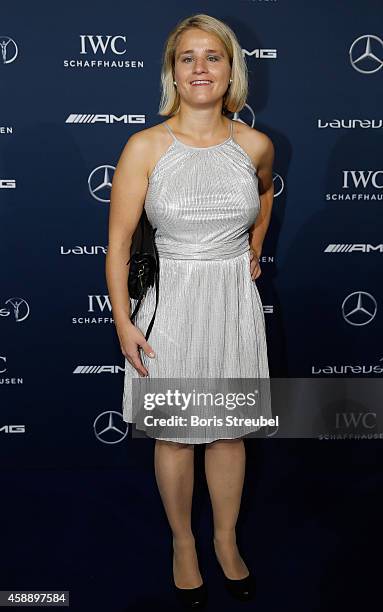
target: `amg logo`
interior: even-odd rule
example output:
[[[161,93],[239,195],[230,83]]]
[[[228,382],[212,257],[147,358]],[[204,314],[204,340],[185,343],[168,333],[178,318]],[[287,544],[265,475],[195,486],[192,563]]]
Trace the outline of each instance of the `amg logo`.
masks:
[[[246,49],[242,49],[242,52],[244,56],[254,56],[255,58],[262,59],[275,59],[277,56],[277,50],[275,49],[255,49],[251,51],[249,51]]]
[[[264,304],[263,307],[264,314],[273,314],[274,312],[274,307],[275,306],[271,305]]]
[[[68,123],[104,123],[108,124],[119,123],[121,122],[125,124],[145,124],[145,115],[132,115],[124,114],[120,116],[117,116],[113,114],[70,114],[67,118],[65,122]]]
[[[12,189],[16,188],[16,183],[15,179],[0,179],[0,188],[8,189]]]
[[[0,432],[7,433],[25,433],[25,425],[2,425],[4,426],[0,426]]]
[[[368,244],[329,244],[324,250],[324,252],[339,253],[361,252],[364,253],[376,252],[383,253],[383,244],[374,245]]]
[[[73,372],[75,374],[92,374],[109,373],[116,374],[122,371],[123,372],[126,368],[119,366],[95,365],[80,365],[75,368]]]

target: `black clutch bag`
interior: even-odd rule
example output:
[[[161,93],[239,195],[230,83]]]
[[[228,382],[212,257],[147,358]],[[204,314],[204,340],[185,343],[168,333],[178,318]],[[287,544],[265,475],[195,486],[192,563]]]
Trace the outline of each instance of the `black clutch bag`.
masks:
[[[156,230],[151,225],[144,209],[136,229],[132,237],[132,241],[130,251],[130,258],[126,265],[130,264],[128,279],[128,286],[129,296],[138,301],[130,318],[132,322],[134,322],[141,303],[145,296],[149,287],[155,285],[156,291],[156,303],[154,313],[145,335],[146,340],[148,340],[155,318],[158,303],[159,291],[159,259],[155,241],[155,234]]]

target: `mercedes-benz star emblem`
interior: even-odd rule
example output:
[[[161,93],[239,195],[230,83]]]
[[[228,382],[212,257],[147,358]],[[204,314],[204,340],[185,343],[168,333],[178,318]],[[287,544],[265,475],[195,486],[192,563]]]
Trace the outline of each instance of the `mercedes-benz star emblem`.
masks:
[[[110,195],[112,184],[112,174],[114,173],[115,167],[110,165],[103,165],[94,169],[89,176],[88,181],[88,185],[90,193],[95,199],[101,202],[110,202]]]
[[[106,444],[115,444],[120,442],[127,436],[128,430],[128,423],[125,422],[121,413],[114,411],[105,411],[96,418],[94,422],[94,432],[97,439]]]
[[[377,303],[374,297],[369,293],[362,291],[357,291],[348,295],[342,303],[342,312],[344,320],[351,325],[358,326],[364,326],[371,322],[375,317],[377,310]]]
[[[382,68],[383,64],[383,41],[378,36],[372,35],[363,35],[356,39],[352,44],[349,51],[349,55],[351,64],[354,69],[365,74],[370,74],[376,72]]]

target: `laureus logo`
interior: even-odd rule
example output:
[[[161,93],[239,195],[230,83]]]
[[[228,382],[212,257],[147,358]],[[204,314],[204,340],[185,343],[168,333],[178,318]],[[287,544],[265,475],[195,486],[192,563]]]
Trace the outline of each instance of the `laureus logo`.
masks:
[[[18,48],[16,42],[11,38],[7,36],[0,36],[0,50],[1,62],[4,64],[10,64],[15,60],[18,55]]]

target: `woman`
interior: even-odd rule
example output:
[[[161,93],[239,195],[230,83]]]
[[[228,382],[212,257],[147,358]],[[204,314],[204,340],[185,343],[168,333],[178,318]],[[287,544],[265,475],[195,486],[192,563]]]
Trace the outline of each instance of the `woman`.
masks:
[[[272,169],[274,150],[271,140],[263,133],[228,118],[228,113],[238,112],[244,107],[248,92],[247,71],[241,48],[232,30],[220,20],[202,14],[183,19],[169,35],[165,45],[162,72],[162,97],[159,114],[171,119],[131,135],[122,153],[113,178],[106,273],[113,314],[122,352],[126,358],[123,413],[125,422],[136,422],[132,409],[132,379],[136,377],[224,378],[269,377],[264,315],[255,281],[261,273],[259,259],[270,218],[273,199]],[[176,592],[188,607],[200,607],[205,603],[207,591],[200,572],[191,525],[194,443],[205,443],[205,467],[214,520],[214,548],[228,590],[239,599],[248,599],[254,594],[254,578],[237,549],[235,529],[241,498],[245,468],[245,449],[243,436],[259,427],[232,429],[212,426],[194,435],[191,429],[170,433],[165,437],[143,428],[148,435],[156,439],[154,456],[156,480],[173,535],[173,573]],[[156,244],[160,260],[159,300],[155,322],[147,342],[144,335],[153,314],[155,305],[155,287],[150,288],[139,310],[135,325],[129,320],[136,301],[128,299],[127,284],[131,240],[144,208],[150,222],[156,229]]]

